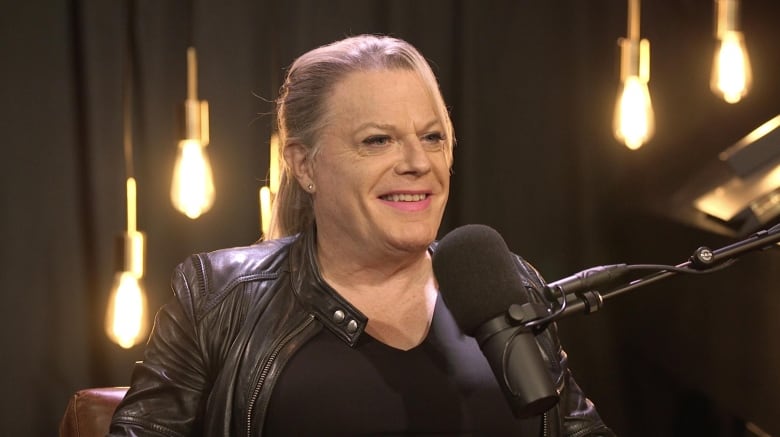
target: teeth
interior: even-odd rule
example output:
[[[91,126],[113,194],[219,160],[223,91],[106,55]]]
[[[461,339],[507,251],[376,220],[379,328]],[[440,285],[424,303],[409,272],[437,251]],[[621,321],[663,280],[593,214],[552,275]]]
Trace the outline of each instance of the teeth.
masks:
[[[395,202],[414,202],[423,200],[427,198],[427,194],[392,194],[381,197],[385,200]]]

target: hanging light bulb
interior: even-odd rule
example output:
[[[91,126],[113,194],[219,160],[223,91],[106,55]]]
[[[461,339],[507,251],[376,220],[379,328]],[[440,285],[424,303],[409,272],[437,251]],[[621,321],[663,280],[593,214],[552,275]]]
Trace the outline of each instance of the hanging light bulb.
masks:
[[[130,272],[124,271],[117,273],[109,302],[106,324],[106,333],[111,340],[123,348],[128,349],[141,342],[147,332],[146,319],[146,305],[145,292],[141,286],[140,279]]]
[[[630,149],[634,150],[639,148],[651,138],[654,132],[654,113],[648,87],[649,42],[645,39],[637,41],[622,38],[621,45],[623,72],[621,76],[621,85],[615,111],[614,125],[615,137]],[[638,45],[639,56],[630,53],[637,51]],[[634,68],[631,64],[639,66]]]
[[[119,240],[120,245],[121,267],[115,275],[114,282],[110,295],[105,324],[106,333],[111,340],[124,348],[129,348],[141,342],[148,332],[146,295],[141,283],[144,272],[144,234],[136,230],[136,184],[134,178],[130,177],[127,181],[127,196],[128,218],[127,230]]]
[[[270,223],[272,212],[273,202],[278,191],[279,183],[279,140],[278,135],[275,131],[271,136],[270,143],[269,180],[269,185],[261,187],[259,193],[261,228],[262,234],[267,237],[270,231]]]
[[[184,105],[184,138],[178,143],[178,154],[174,169],[171,187],[171,199],[174,207],[191,219],[195,219],[210,209],[214,202],[215,192],[211,166],[205,150],[209,142],[208,105],[206,101],[197,100],[196,54],[195,49],[190,47],[187,52],[187,81],[188,87],[187,98]]]
[[[171,189],[171,197],[174,207],[191,219],[195,219],[210,209],[214,202],[215,192],[210,164],[203,147],[198,140],[180,140],[177,160],[174,169],[174,174]]]
[[[752,84],[752,72],[743,34],[738,29],[737,23],[738,19],[738,0],[716,0],[716,35],[718,42],[715,53],[710,84],[712,91],[721,96],[727,103],[737,103],[748,93]]]
[[[127,229],[117,241],[117,271],[111,291],[105,318],[105,331],[110,339],[124,348],[129,348],[142,341],[148,332],[146,299],[146,295],[141,283],[144,272],[144,254],[145,238],[143,233],[137,230],[137,188],[133,173],[132,106],[135,37],[133,32],[134,26],[127,25],[128,34],[126,40],[128,44],[126,68],[123,80],[123,145],[125,161],[127,213]],[[133,4],[127,3],[128,11],[127,15],[129,24],[135,22]]]
[[[633,150],[637,149],[647,142],[653,135],[655,126],[654,113],[648,87],[649,77],[650,48],[648,39],[639,39],[639,0],[629,0],[628,15],[628,38],[619,39],[621,58],[621,83],[615,108],[613,123],[613,130],[616,139],[624,143],[628,148]]]

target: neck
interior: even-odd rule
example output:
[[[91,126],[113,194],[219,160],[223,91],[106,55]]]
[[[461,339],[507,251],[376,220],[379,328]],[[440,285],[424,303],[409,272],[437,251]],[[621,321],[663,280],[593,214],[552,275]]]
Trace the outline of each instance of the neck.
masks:
[[[425,282],[432,273],[431,257],[427,251],[412,255],[406,254],[405,258],[397,258],[387,257],[381,260],[362,259],[335,254],[330,254],[325,250],[319,249],[317,255],[322,276],[332,283],[344,286],[371,289],[377,287],[381,288],[391,284],[406,287]]]
[[[362,259],[345,257],[341,254],[330,253],[326,247],[318,246],[317,253],[322,277],[343,297],[368,317],[367,333],[378,340],[390,346],[403,350],[411,349],[421,343],[427,335],[438,292],[433,273],[430,254],[426,251],[412,255],[407,253],[405,257],[386,257],[381,260]]]

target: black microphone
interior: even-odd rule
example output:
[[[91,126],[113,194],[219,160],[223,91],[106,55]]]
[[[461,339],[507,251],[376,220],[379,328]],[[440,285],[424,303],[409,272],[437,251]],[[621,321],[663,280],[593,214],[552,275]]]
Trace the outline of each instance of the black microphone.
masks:
[[[492,369],[514,415],[519,418],[539,415],[556,405],[559,398],[532,332],[519,325],[522,317],[516,315],[533,306],[528,300],[514,257],[501,236],[492,228],[482,225],[466,225],[452,231],[442,238],[433,254],[433,269],[443,298],[460,328],[467,335],[476,337],[480,347]]]

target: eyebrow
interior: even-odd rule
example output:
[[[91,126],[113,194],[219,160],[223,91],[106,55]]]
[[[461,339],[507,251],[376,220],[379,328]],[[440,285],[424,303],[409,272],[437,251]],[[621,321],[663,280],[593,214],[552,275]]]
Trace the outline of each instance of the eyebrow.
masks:
[[[366,122],[356,127],[354,131],[357,132],[367,128],[377,128],[383,130],[392,130],[396,129],[396,126],[392,124],[372,122]],[[423,125],[423,129],[421,130],[426,130],[438,124],[444,126],[438,118],[435,118]]]
[[[371,122],[367,122],[362,124],[355,128],[355,131],[360,131],[367,128],[378,128],[384,130],[391,130],[395,128],[395,126],[391,124],[387,124]]]

